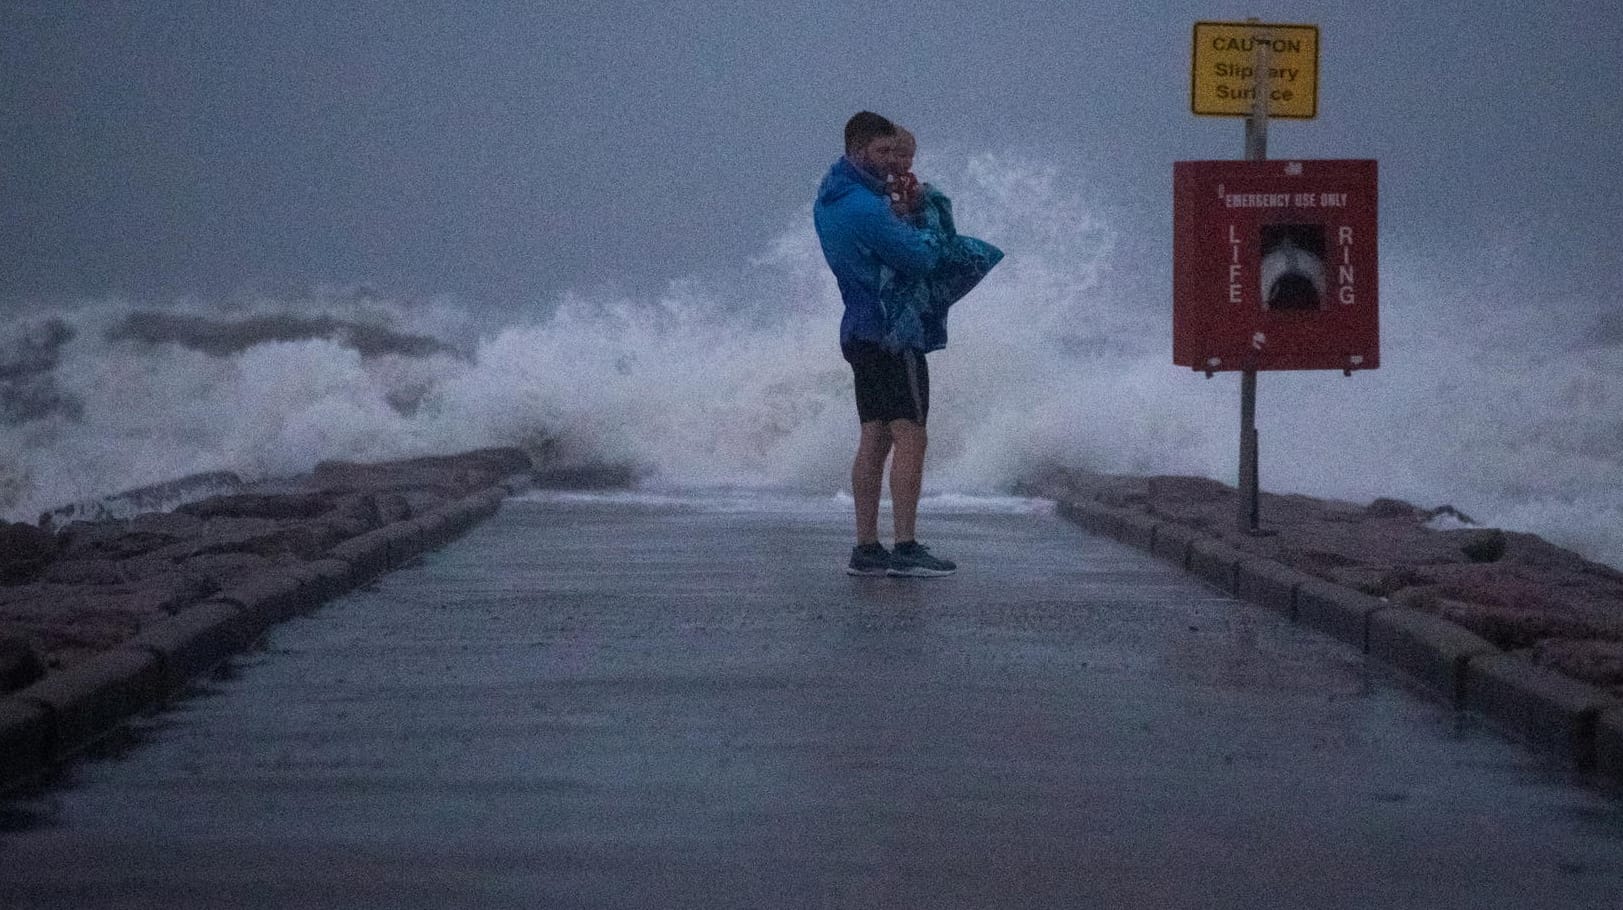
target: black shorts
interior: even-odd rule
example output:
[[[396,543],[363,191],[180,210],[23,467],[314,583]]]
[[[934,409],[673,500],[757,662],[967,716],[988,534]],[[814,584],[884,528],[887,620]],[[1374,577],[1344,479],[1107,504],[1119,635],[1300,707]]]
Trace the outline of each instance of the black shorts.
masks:
[[[890,352],[877,343],[858,340],[842,344],[842,352],[854,372],[856,404],[860,423],[903,419],[912,420],[922,425],[926,423],[929,405],[929,379],[925,355],[916,351]]]

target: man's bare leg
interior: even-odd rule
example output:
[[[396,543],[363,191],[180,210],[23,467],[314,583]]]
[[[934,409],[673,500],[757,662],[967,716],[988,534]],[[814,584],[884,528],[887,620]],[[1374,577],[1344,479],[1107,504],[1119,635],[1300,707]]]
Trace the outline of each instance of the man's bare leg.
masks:
[[[889,435],[894,441],[894,455],[891,466],[890,485],[893,504],[895,539],[897,543],[916,540],[916,516],[921,491],[924,457],[927,444],[927,431],[924,425],[912,420],[901,419],[889,422]]]
[[[892,430],[884,421],[869,421],[861,424],[859,447],[852,468],[852,489],[855,506],[857,541],[860,546],[878,542],[877,524],[885,462],[892,446]]]

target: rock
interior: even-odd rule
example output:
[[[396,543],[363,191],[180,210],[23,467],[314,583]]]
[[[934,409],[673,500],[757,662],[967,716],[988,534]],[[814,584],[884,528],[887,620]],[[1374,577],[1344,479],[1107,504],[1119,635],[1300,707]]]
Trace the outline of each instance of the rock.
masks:
[[[302,559],[315,558],[334,543],[331,530],[318,522],[281,521],[261,518],[216,518],[205,522],[198,536],[155,551],[153,555],[182,560],[201,555],[228,553],[251,553],[273,558],[279,555],[290,554]]]
[[[54,562],[36,577],[41,582],[55,584],[86,585],[101,585],[121,583],[127,581],[122,568],[124,561],[108,559],[73,559]]]
[[[337,541],[349,539],[380,527],[383,523],[375,497],[367,494],[352,494],[341,499],[336,507],[320,517],[317,521],[328,529],[332,537]]]
[[[1336,580],[1336,573],[1346,569],[1355,569],[1377,574],[1387,571],[1388,567],[1376,566],[1360,566],[1357,560],[1331,549],[1294,549],[1289,551],[1291,556],[1288,563],[1302,571],[1332,580]]]
[[[226,517],[233,518],[258,518],[282,520],[293,520],[314,518],[330,510],[334,504],[334,496],[317,492],[311,493],[265,494],[239,494],[216,496],[180,506],[175,511],[207,519]]]
[[[1149,498],[1159,504],[1171,502],[1195,502],[1200,503],[1223,502],[1232,503],[1237,495],[1234,488],[1210,478],[1194,476],[1159,476],[1147,479],[1146,492]]]
[[[395,523],[406,536],[424,532],[410,521],[530,469],[530,458],[518,449],[489,449],[464,455],[423,458],[373,465],[328,463],[312,475],[246,485],[233,475],[197,475],[177,484],[164,484],[49,513],[50,520],[68,523],[58,532],[23,525],[0,527],[0,570],[12,583],[0,586],[0,636],[26,641],[45,668],[64,667],[120,644],[144,626],[254,577],[285,570],[302,579],[301,566],[339,544]],[[136,512],[139,504],[163,509],[178,501],[189,502],[170,512]],[[348,577],[321,582],[329,587],[348,588]],[[344,576],[350,566],[334,562]]]
[[[1377,498],[1366,507],[1365,512],[1369,517],[1386,518],[1401,518],[1418,519],[1427,514],[1423,510],[1412,504],[1402,500],[1393,498]]]
[[[0,602],[0,629],[33,642],[49,666],[64,665],[88,655],[114,647],[148,624],[173,614],[207,596],[204,586],[177,573],[167,579],[153,579],[133,584],[93,586],[31,584],[2,590],[6,599]]]
[[[127,520],[127,525],[133,530],[167,534],[177,537],[193,536],[201,531],[203,519],[180,512],[159,512],[141,514]]]
[[[24,688],[44,675],[45,667],[43,660],[27,640],[12,636],[2,636],[0,640],[0,695]]]
[[[407,520],[411,517],[411,509],[406,497],[398,493],[386,492],[377,494],[374,498],[381,521],[385,525]]]
[[[230,553],[259,555],[272,558],[283,555],[292,555],[302,559],[312,559],[321,555],[335,542],[326,528],[309,523],[286,524],[277,522],[274,527],[258,530],[225,531],[205,536],[192,552],[197,555]]]
[[[82,585],[102,585],[127,584],[174,573],[177,565],[171,560],[144,556],[126,560],[87,559],[63,560],[55,562],[42,573],[38,580],[45,583]]]
[[[178,564],[180,571],[190,577],[201,579],[210,583],[210,595],[232,580],[271,568],[275,564],[270,558],[256,553],[235,552],[231,553],[206,553],[187,558]]]
[[[415,488],[436,489],[448,498],[465,495],[490,485],[508,476],[531,471],[531,460],[522,450],[514,448],[495,448],[448,456],[433,456],[376,464],[330,461],[317,464],[309,482],[320,489],[350,492],[400,492]]]
[[[1438,602],[1439,615],[1462,626],[1506,650],[1528,649],[1544,639],[1556,638],[1623,641],[1623,620],[1614,621],[1572,613],[1465,603],[1443,599]]]
[[[1461,552],[1473,563],[1487,563],[1496,562],[1504,556],[1508,547],[1506,535],[1501,530],[1491,529],[1473,533],[1460,547]]]
[[[1551,667],[1574,678],[1600,686],[1623,686],[1623,641],[1581,641],[1552,639],[1540,642],[1533,650],[1532,658],[1535,663]]]
[[[409,515],[413,518],[419,517],[452,500],[439,490],[426,488],[403,491],[401,495],[407,503]]]
[[[1441,613],[1441,602],[1449,593],[1444,586],[1433,584],[1417,584],[1403,588],[1388,595],[1392,602],[1401,606],[1433,613]]]
[[[1327,570],[1328,580],[1376,597],[1388,597],[1403,589],[1427,584],[1429,579],[1425,574],[1411,567],[1369,566],[1343,566]]]
[[[1623,593],[1623,571],[1587,560],[1575,553],[1552,544],[1537,535],[1518,532],[1502,532],[1507,542],[1507,552],[1504,560],[1536,570],[1541,574],[1552,572],[1568,575],[1586,576],[1591,580],[1612,584]],[[1456,531],[1451,534],[1470,534],[1472,531]]]
[[[36,576],[56,555],[59,549],[58,541],[51,533],[32,525],[21,523],[0,523],[0,584],[16,584],[25,582]]]
[[[1055,497],[1075,505],[1098,504],[1215,535],[1232,548],[1397,604],[1442,616],[1507,649],[1524,649],[1555,640],[1589,643],[1546,649],[1551,655],[1583,652],[1585,661],[1613,653],[1609,643],[1623,642],[1623,570],[1595,563],[1531,534],[1473,527],[1474,520],[1448,505],[1427,511],[1401,499],[1383,498],[1364,506],[1299,495],[1260,494],[1262,525],[1276,535],[1259,537],[1237,531],[1231,487],[1199,478],[1116,476],[1051,466],[1033,473],[1023,488],[1032,494]],[[1556,668],[1578,667],[1578,658],[1549,656],[1547,662]],[[1597,671],[1572,669],[1573,675],[1601,676]],[[1623,681],[1606,683],[1623,696]]]
[[[62,533],[65,541],[60,552],[60,558],[86,560],[120,560],[140,556],[173,546],[185,540],[187,536],[167,530],[147,530],[123,521],[95,522],[72,522]]]
[[[75,585],[38,583],[3,589],[4,597],[0,599],[0,617],[46,618],[53,615],[72,616],[82,611],[105,612],[142,616],[169,614],[202,599],[211,593],[206,582],[176,571],[168,575],[112,585]]]
[[[190,605],[200,602],[218,589],[218,585],[201,578],[177,571],[173,575],[145,579],[134,584],[129,600],[136,608],[171,615]]]
[[[1587,569],[1580,559],[1562,568],[1519,562],[1513,542],[1507,556],[1494,563],[1461,563],[1425,567],[1425,573],[1434,583],[1444,586],[1450,598],[1493,605],[1583,613],[1589,615],[1623,617],[1623,583]]]

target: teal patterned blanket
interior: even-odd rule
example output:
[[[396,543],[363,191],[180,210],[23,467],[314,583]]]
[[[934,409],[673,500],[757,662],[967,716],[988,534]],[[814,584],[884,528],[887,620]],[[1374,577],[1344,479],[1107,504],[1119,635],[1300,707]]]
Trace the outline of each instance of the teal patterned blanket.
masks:
[[[914,224],[932,235],[943,251],[938,266],[925,276],[909,278],[883,266],[878,295],[885,326],[884,346],[894,351],[907,349],[929,352],[945,348],[947,341],[947,318],[949,309],[980,282],[1005,255],[1001,250],[986,241],[958,234],[953,220],[951,200],[933,187],[925,186],[919,209],[911,218]]]

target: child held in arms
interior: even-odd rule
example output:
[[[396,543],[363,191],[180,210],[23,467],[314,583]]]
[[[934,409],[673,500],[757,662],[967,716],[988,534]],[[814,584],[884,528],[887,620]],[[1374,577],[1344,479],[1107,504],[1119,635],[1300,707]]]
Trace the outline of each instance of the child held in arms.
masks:
[[[939,267],[921,279],[904,279],[888,268],[882,268],[879,298],[886,331],[883,345],[892,350],[937,351],[947,346],[947,310],[979,283],[1004,256],[1000,249],[980,239],[958,235],[953,220],[951,200],[930,184],[920,182],[911,171],[918,143],[910,131],[898,129],[895,157],[887,188],[893,214],[928,233],[944,248]]]
[[[912,171],[917,145],[915,136],[908,130],[898,127],[895,160],[897,171],[887,177],[887,185],[892,211],[900,218],[912,222],[922,203],[922,192],[924,188]]]

